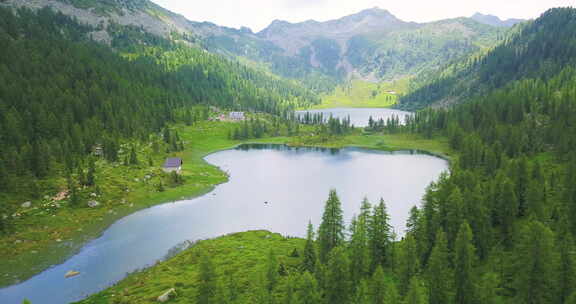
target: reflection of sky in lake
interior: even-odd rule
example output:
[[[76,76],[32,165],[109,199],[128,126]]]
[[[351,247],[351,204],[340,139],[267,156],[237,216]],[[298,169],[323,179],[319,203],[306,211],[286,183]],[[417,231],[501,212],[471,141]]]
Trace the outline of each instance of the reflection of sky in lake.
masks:
[[[19,304],[25,296],[35,303],[66,303],[97,291],[122,278],[127,273],[151,264],[165,255],[169,249],[185,240],[206,239],[233,232],[262,229],[293,236],[305,236],[306,225],[310,219],[317,228],[330,188],[336,188],[341,199],[346,222],[358,211],[362,199],[366,196],[375,204],[381,196],[385,199],[393,226],[397,233],[402,233],[410,208],[419,202],[427,185],[447,169],[447,161],[431,156],[422,154],[374,152],[351,148],[341,150],[300,148],[296,149],[279,146],[251,146],[250,149],[241,149],[222,151],[206,157],[207,161],[230,173],[230,181],[217,187],[214,191],[199,198],[156,206],[133,214],[115,223],[98,239],[90,243],[78,254],[61,265],[56,266],[21,284],[0,290],[0,304]],[[70,270],[79,270],[81,275],[65,280],[63,275]]]

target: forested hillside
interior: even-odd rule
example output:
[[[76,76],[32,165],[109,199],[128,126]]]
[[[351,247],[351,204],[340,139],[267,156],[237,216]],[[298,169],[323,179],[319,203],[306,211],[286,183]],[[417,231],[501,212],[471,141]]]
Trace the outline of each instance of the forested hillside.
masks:
[[[365,201],[349,227],[344,225],[340,200],[335,192],[330,192],[321,224],[316,231],[310,226],[307,241],[287,257],[289,251],[284,249],[278,259],[271,254],[266,262],[261,261],[258,267],[247,264],[243,271],[250,269],[256,279],[242,282],[241,289],[225,279],[235,271],[223,272],[224,266],[213,266],[208,256],[194,272],[193,281],[176,278],[183,293],[175,297],[175,302],[202,303],[206,299],[220,303],[432,303],[484,304],[501,303],[576,303],[576,220],[576,88],[576,78],[571,45],[560,48],[557,37],[568,37],[576,32],[572,26],[576,9],[565,8],[550,10],[521,33],[543,39],[551,49],[539,49],[527,41],[526,52],[535,52],[528,58],[521,52],[512,52],[505,62],[511,63],[518,73],[492,75],[482,70],[490,84],[481,96],[463,98],[463,103],[450,108],[436,109],[429,108],[418,113],[403,126],[385,127],[384,132],[416,133],[429,138],[447,137],[457,156],[452,161],[450,172],[429,187],[421,205],[412,209],[405,236],[398,243],[392,240],[384,201],[374,206]],[[170,266],[182,261],[189,251],[162,265],[132,276],[118,286],[89,299],[87,303],[105,302],[115,294],[124,299],[149,299],[139,284],[146,282],[161,284],[153,272],[164,278],[169,277]],[[497,61],[497,55],[511,46],[506,44],[487,56],[485,64]]]
[[[576,44],[573,38],[576,28],[576,13],[571,9],[552,9],[545,13],[538,19],[515,29],[515,34],[486,54],[474,56],[465,61],[450,65],[439,73],[423,75],[415,80],[411,92],[401,99],[401,107],[409,109],[421,108],[431,104],[448,104],[460,102],[468,97],[480,96],[498,88],[502,88],[517,80],[528,78],[534,79],[547,80],[557,75],[567,66],[573,65],[576,60]]]
[[[85,159],[98,147],[102,149],[105,158],[112,162],[118,161],[119,144],[138,140],[146,143],[150,134],[162,131],[167,124],[182,121],[190,122],[197,119],[193,106],[214,106],[231,110],[261,111],[281,115],[297,106],[318,102],[314,95],[292,83],[275,78],[201,50],[170,42],[147,33],[138,28],[115,25],[111,34],[113,49],[91,40],[86,34],[94,29],[89,26],[79,24],[70,17],[44,9],[35,12],[25,9],[18,10],[16,14],[10,9],[0,7],[0,116],[0,195],[3,215],[0,219],[0,229],[10,220],[6,217],[18,201],[34,199],[48,190],[53,191],[55,179],[68,176],[80,166],[86,166]]]
[[[104,43],[110,43],[110,33],[115,24],[139,28],[146,32],[165,39],[184,41],[194,46],[235,60],[239,59],[259,69],[281,76],[297,80],[305,86],[318,92],[330,92],[339,84],[354,77],[374,82],[395,80],[416,75],[423,71],[435,70],[442,65],[483,49],[494,46],[506,33],[507,29],[484,24],[469,18],[450,19],[427,23],[404,22],[383,9],[375,8],[326,22],[309,21],[300,23],[293,23],[277,20],[258,33],[253,33],[249,28],[235,29],[221,26],[207,22],[194,22],[167,10],[148,0],[39,0],[33,1],[5,0],[6,5],[34,8],[50,7],[67,15],[76,17],[80,22],[92,25],[91,36]]]

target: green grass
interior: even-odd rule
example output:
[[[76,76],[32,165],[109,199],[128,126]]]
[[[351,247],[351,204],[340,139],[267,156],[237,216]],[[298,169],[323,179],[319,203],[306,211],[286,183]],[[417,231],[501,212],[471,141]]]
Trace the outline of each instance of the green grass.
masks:
[[[234,290],[238,295],[238,303],[255,303],[252,297],[260,275],[263,272],[271,247],[277,259],[279,267],[285,269],[284,275],[279,278],[279,286],[283,285],[288,274],[297,271],[302,261],[301,255],[304,247],[305,240],[297,238],[286,238],[280,235],[266,231],[251,231],[232,234],[210,240],[201,241],[170,259],[159,263],[153,267],[132,274],[115,285],[78,303],[91,304],[118,303],[157,303],[157,297],[170,288],[176,288],[177,296],[169,303],[195,303],[197,289],[200,257],[207,254],[211,257],[219,283],[225,285],[228,290]],[[299,257],[291,257],[295,249],[299,252]]]
[[[437,136],[431,139],[424,138],[423,136],[416,134],[401,133],[397,134],[376,134],[366,133],[360,130],[355,130],[353,134],[340,137],[322,137],[318,136],[310,137],[296,137],[291,139],[288,144],[294,146],[317,146],[333,148],[352,147],[357,147],[369,149],[389,151],[408,150],[416,150],[425,151],[446,159],[451,159],[453,155],[448,142],[447,138]]]
[[[203,122],[191,127],[181,125],[176,127],[185,143],[185,151],[173,154],[182,157],[184,163],[183,168],[184,184],[173,188],[167,187],[165,192],[157,192],[156,187],[161,175],[160,167],[166,155],[159,155],[154,160],[156,167],[128,167],[120,165],[111,165],[104,161],[99,161],[97,165],[97,182],[103,194],[95,199],[103,204],[98,208],[70,208],[65,206],[46,212],[43,206],[49,203],[42,200],[34,201],[32,210],[19,210],[24,215],[15,221],[15,233],[0,239],[0,275],[0,286],[6,286],[24,280],[54,264],[60,263],[80,249],[86,242],[99,236],[106,228],[119,219],[134,212],[157,204],[199,196],[212,190],[214,186],[227,181],[226,174],[203,160],[204,156],[217,151],[231,148],[239,144],[251,141],[235,141],[227,138],[235,123],[215,122]],[[449,157],[450,153],[446,139],[441,138],[432,140],[409,134],[387,135],[369,135],[357,130],[352,136],[324,138],[313,136],[262,138],[251,142],[333,147],[355,146],[383,150],[418,149]],[[155,176],[149,181],[144,181],[142,177],[148,174]],[[302,127],[303,132],[314,132],[308,127]],[[83,200],[84,207],[88,198]]]
[[[312,107],[312,109],[321,109],[346,107],[359,108],[379,108],[390,107],[396,104],[399,94],[404,93],[407,89],[409,79],[401,80],[389,83],[375,83],[359,80],[354,80],[344,85],[339,86],[330,94],[326,94],[322,96],[322,104]]]

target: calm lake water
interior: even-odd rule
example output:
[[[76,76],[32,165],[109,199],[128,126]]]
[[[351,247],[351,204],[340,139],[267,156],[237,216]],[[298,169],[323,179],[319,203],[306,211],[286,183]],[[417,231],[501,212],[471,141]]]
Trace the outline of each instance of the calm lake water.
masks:
[[[336,188],[342,203],[345,218],[348,223],[354,213],[358,212],[361,201],[366,195],[373,203],[381,198],[385,199],[394,229],[399,235],[403,233],[410,208],[419,203],[428,184],[438,178],[449,166],[446,160],[412,151],[378,152],[353,148],[340,149],[290,148],[278,145],[250,145],[209,155],[206,160],[230,173],[230,181],[217,187],[211,192],[199,198],[164,204],[140,211],[117,222],[104,232],[102,236],[86,245],[79,253],[60,265],[54,267],[18,285],[14,285],[0,290],[0,304],[20,304],[25,297],[34,303],[51,304],[69,303],[101,290],[124,277],[127,273],[152,264],[165,256],[169,249],[184,241],[211,238],[233,232],[261,229],[265,229],[287,235],[304,237],[307,223],[310,219],[317,228],[330,188]],[[67,279],[63,277],[70,269],[82,272],[79,276]]]
[[[384,108],[332,108],[334,109],[314,110],[296,111],[297,114],[302,114],[308,112],[313,114],[322,112],[327,119],[331,115],[335,118],[345,119],[349,116],[353,125],[357,127],[367,127],[370,116],[376,121],[382,118],[385,121],[393,116],[398,116],[403,123],[406,115],[410,115],[413,113],[409,112]]]

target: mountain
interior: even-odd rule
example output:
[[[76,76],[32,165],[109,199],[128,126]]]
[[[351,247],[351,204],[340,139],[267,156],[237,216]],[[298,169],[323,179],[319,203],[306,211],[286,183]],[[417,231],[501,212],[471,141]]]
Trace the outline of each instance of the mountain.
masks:
[[[442,62],[450,61],[480,49],[494,45],[503,31],[497,28],[481,24],[467,18],[460,18],[422,24],[402,21],[387,11],[379,8],[372,8],[340,19],[323,22],[309,21],[295,24],[277,20],[256,35],[261,38],[271,42],[277,47],[283,50],[286,56],[303,59],[307,64],[328,74],[343,77],[353,76],[369,80],[395,79],[416,74],[422,70],[436,67]]]
[[[470,18],[478,22],[489,25],[497,27],[511,27],[519,23],[526,21],[527,20],[521,19],[512,19],[502,20],[498,17],[493,15],[487,15],[479,13],[476,13],[471,17]]]
[[[5,0],[4,5],[35,8],[50,6],[57,11],[74,17],[81,22],[94,26],[97,30],[89,34],[96,40],[111,44],[110,29],[115,25],[138,27],[149,33],[172,40],[181,41],[233,59],[241,58],[243,62],[281,76],[300,80],[312,89],[323,91],[329,90],[342,80],[354,77],[372,81],[396,79],[415,75],[422,71],[437,68],[443,63],[453,61],[482,49],[494,46],[506,30],[479,23],[469,18],[460,18],[427,23],[404,22],[385,10],[377,8],[368,9],[339,19],[324,22],[310,21],[295,23],[277,20],[259,33],[253,33],[248,28],[234,29],[220,26],[207,22],[192,22],[147,0],[37,0],[33,1]]]
[[[471,57],[466,60],[449,65],[436,74],[421,75],[414,80],[410,92],[400,100],[402,108],[415,109],[430,105],[444,105],[458,103],[471,97],[483,95],[493,90],[506,87],[517,81],[525,79],[536,79],[542,81],[555,77],[566,68],[576,64],[576,44],[573,38],[576,31],[576,9],[551,9],[536,20],[529,22],[518,28],[510,38],[487,53]]]

